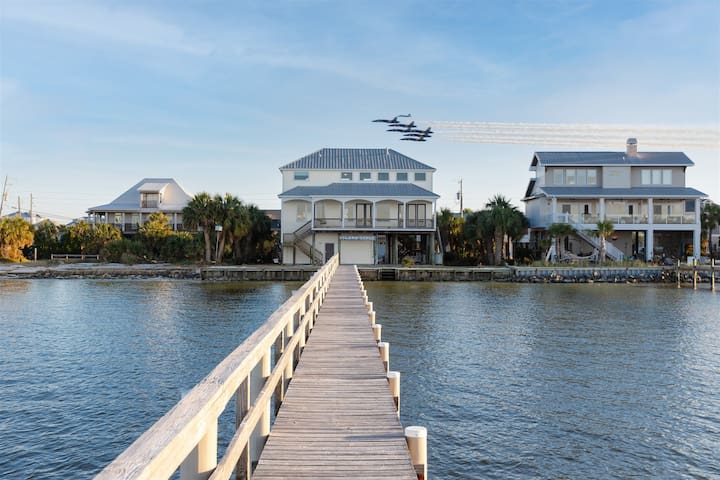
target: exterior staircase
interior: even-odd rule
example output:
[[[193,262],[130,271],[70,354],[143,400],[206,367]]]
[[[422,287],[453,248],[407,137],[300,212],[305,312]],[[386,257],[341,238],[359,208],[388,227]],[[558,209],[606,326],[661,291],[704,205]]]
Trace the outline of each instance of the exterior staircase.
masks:
[[[286,234],[282,244],[294,247],[310,258],[313,265],[323,265],[325,261],[323,253],[311,245],[306,239],[312,232],[312,228],[311,221],[309,221],[290,234]]]
[[[570,224],[576,231],[576,236],[582,239],[595,248],[600,249],[600,239],[584,230],[577,224],[571,221]],[[619,249],[613,245],[611,241],[606,238],[606,255],[608,259],[619,261],[624,260],[624,253]]]

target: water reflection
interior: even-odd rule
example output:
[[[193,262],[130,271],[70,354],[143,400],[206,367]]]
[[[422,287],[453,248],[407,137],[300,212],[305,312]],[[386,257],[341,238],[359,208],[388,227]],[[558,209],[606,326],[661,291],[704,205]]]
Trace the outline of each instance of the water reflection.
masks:
[[[468,283],[366,283],[385,337],[391,344],[391,365],[403,373],[402,423],[428,426],[430,441],[430,472],[441,478],[596,478],[711,476],[720,474],[715,452],[720,451],[720,366],[718,328],[719,295],[704,292],[661,288],[606,285],[517,285]]]

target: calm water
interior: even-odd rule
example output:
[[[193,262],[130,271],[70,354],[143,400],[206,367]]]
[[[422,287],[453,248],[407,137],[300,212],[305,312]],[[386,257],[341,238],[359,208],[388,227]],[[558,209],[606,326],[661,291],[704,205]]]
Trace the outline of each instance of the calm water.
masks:
[[[391,368],[402,372],[402,422],[429,428],[430,474],[436,478],[720,478],[720,295],[708,292],[641,286],[587,285],[516,285],[473,283],[366,283],[383,327],[383,338],[391,343]],[[181,391],[191,387],[277,308],[298,284],[208,284],[186,281],[4,280],[0,288],[0,478],[84,478],[100,470],[177,401]]]

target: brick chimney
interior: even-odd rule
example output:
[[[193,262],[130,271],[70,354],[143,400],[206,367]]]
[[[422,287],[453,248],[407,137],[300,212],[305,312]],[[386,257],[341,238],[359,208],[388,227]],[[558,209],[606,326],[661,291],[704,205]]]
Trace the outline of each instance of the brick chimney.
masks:
[[[628,138],[626,144],[626,156],[629,157],[637,157],[637,139],[635,138]]]

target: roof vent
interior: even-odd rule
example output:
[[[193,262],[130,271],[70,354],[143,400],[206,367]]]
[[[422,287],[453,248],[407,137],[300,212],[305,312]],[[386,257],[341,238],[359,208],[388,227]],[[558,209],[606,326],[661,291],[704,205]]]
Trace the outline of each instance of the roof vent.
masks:
[[[637,139],[635,138],[628,138],[626,144],[626,155],[629,157],[637,157]]]

